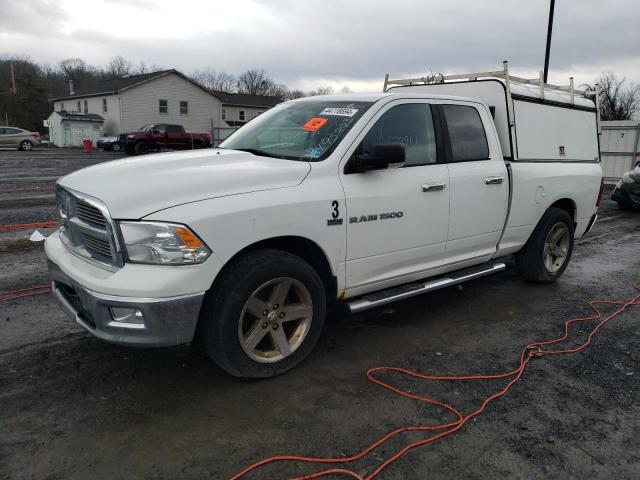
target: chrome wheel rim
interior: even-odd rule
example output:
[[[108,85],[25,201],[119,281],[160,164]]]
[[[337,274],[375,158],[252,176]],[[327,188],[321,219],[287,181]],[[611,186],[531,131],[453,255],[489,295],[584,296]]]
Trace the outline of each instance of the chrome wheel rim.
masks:
[[[29,151],[27,150],[31,150],[32,146],[30,142],[24,142],[23,145],[23,149]]]
[[[262,363],[272,363],[280,361],[289,356],[298,349],[305,339],[309,331],[313,315],[313,307],[310,293],[306,287],[298,280],[286,277],[281,277],[269,281],[263,284],[254,291],[245,303],[239,320],[238,335],[243,350],[252,360]]]
[[[543,260],[546,270],[551,273],[554,273],[561,269],[565,262],[568,254],[570,242],[570,231],[564,222],[557,222],[550,230],[545,240],[543,252]]]
[[[121,150],[120,149],[120,148],[119,144],[115,144],[112,146],[112,150],[116,152]]]

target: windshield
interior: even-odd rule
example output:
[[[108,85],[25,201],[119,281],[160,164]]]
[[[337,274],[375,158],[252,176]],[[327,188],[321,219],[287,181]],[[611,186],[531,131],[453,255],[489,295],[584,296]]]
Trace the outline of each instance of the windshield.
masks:
[[[251,121],[220,144],[220,148],[247,151],[257,155],[296,160],[317,161],[327,158],[340,141],[369,107],[373,102],[364,102],[308,100],[287,103],[268,111]]]
[[[147,124],[140,128],[138,131],[143,132],[145,132],[151,130],[154,125],[152,124]]]

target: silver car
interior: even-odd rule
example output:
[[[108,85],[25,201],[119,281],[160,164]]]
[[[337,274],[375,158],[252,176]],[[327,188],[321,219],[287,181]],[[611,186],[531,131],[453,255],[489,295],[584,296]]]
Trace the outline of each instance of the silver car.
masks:
[[[37,132],[32,132],[15,127],[0,127],[0,148],[14,147],[21,150],[30,151],[35,146],[40,145],[40,134]]]

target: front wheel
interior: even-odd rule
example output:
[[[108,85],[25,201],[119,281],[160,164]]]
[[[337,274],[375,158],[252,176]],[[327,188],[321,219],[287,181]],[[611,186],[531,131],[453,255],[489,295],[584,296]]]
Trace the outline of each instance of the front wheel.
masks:
[[[114,143],[113,145],[112,143],[111,150],[114,152],[118,152],[122,149],[121,148],[120,144],[116,143]]]
[[[531,235],[525,246],[516,255],[516,262],[520,272],[527,280],[538,283],[550,283],[558,279],[566,270],[572,254],[574,243],[574,225],[572,219],[565,210],[557,208],[550,208],[543,216]]]
[[[304,360],[314,347],[323,327],[326,311],[326,295],[322,281],[313,267],[299,257],[280,250],[265,249],[251,252],[237,260],[222,272],[213,289],[207,293],[200,318],[199,341],[203,343],[210,358],[224,370],[237,377],[260,378],[272,377],[284,373]]]

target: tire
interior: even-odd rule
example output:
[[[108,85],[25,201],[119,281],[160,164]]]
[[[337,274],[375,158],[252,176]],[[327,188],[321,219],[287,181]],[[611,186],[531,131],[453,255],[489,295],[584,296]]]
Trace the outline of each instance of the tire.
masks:
[[[515,256],[517,265],[521,275],[531,282],[540,283],[550,283],[556,281],[565,271],[570,261],[574,245],[574,224],[569,214],[563,209],[552,207],[546,211],[523,248]],[[557,243],[554,238],[558,238]]]
[[[33,147],[33,143],[28,140],[23,140],[19,145],[19,150],[26,151],[31,151]]]
[[[134,153],[137,155],[143,155],[148,153],[150,149],[149,145],[146,142],[142,141],[135,144],[134,149]]]
[[[114,152],[119,152],[121,150],[121,146],[117,143],[115,143],[111,145],[111,150]]]
[[[247,378],[266,378],[280,375],[302,362],[314,347],[322,330],[326,313],[326,295],[322,280],[312,266],[299,257],[280,250],[264,249],[247,253],[224,269],[211,290],[206,295],[200,317],[197,342],[203,345],[209,357],[222,369],[233,376]],[[279,298],[285,298],[281,305],[270,302]],[[298,307],[297,313],[292,313],[291,306]],[[299,319],[286,318],[299,315]],[[251,299],[252,306],[246,303]],[[284,291],[290,292],[282,297]],[[282,352],[289,349],[290,353]]]

